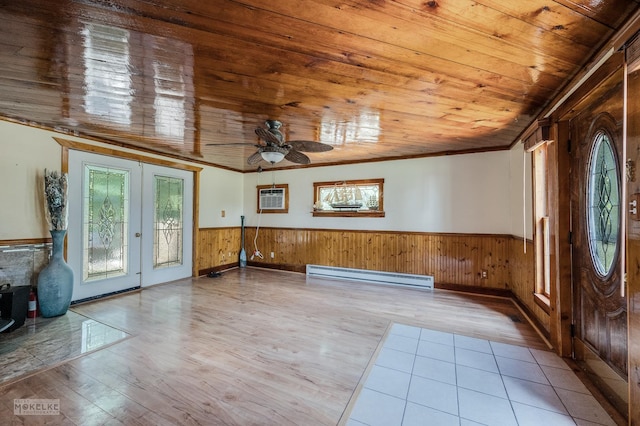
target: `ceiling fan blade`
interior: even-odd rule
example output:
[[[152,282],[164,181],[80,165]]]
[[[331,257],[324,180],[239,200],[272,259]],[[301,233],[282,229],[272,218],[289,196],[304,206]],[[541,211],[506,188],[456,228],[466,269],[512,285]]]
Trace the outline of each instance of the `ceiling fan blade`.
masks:
[[[261,151],[259,150],[255,152],[255,153],[248,157],[247,162],[250,165],[254,165],[258,163],[262,160]]]
[[[267,130],[263,128],[256,128],[255,133],[266,142],[269,143],[276,144],[274,145],[281,146],[281,142],[274,134]]]
[[[248,145],[253,146],[260,147],[260,145],[257,145],[253,143],[207,143],[209,144],[205,144],[205,146],[250,146]]]
[[[296,150],[306,152],[324,152],[332,150],[334,146],[320,142],[300,140],[295,141],[289,141],[288,144],[292,146]]]
[[[302,153],[295,150],[296,149],[292,149],[285,155],[285,159],[291,162],[297,163],[300,164],[308,164],[311,162],[310,161],[309,157]]]

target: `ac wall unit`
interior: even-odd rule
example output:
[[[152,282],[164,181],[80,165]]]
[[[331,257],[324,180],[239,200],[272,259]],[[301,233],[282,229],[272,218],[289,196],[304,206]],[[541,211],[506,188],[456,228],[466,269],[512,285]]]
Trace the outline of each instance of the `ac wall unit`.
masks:
[[[283,210],[286,208],[285,201],[285,188],[265,188],[259,190],[259,210]]]

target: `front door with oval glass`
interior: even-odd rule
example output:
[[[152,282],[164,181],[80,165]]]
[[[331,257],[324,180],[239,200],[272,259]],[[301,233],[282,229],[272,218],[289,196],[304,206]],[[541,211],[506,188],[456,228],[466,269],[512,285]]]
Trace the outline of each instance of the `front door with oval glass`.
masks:
[[[584,111],[571,122],[572,141],[578,142],[572,151],[571,192],[573,287],[576,358],[588,369],[601,361],[617,373],[623,399],[626,392],[627,362],[627,303],[622,291],[622,224],[622,152],[621,121],[616,119],[613,114],[619,115],[622,111],[602,112],[597,109]]]

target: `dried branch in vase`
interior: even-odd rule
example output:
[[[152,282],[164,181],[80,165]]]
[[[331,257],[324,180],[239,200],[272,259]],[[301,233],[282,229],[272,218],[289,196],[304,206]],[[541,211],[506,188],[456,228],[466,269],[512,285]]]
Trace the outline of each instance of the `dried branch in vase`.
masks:
[[[68,218],[67,199],[67,174],[59,173],[56,171],[48,171],[45,169],[44,191],[45,203],[45,214],[51,230],[66,230]]]

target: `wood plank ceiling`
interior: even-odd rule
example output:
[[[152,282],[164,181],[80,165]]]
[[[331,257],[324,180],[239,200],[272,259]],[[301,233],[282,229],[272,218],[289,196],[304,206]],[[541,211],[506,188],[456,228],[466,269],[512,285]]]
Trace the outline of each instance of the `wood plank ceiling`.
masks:
[[[259,140],[254,131],[268,119],[280,119],[285,140],[312,140],[332,144],[333,151],[308,154],[314,166],[431,155],[438,153],[503,149],[509,147],[639,6],[639,0],[475,0],[284,0],[181,0],[0,0],[0,117],[239,171],[253,171],[258,166],[246,164]],[[285,160],[274,167],[301,167]]]

